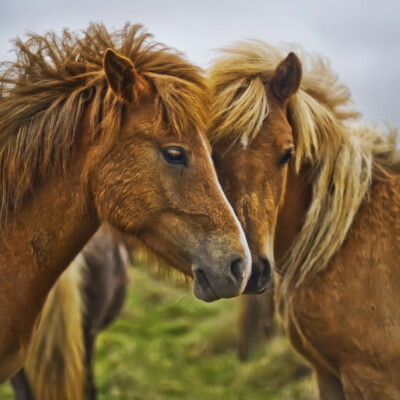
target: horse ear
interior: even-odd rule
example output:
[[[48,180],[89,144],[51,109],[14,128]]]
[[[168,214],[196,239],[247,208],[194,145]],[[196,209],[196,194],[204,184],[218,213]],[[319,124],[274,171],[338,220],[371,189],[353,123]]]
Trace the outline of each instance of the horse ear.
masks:
[[[285,101],[295,94],[299,88],[301,80],[302,74],[302,65],[300,60],[294,52],[290,52],[284,60],[280,62],[276,69],[273,77],[271,81],[271,88],[273,92],[280,100]]]
[[[103,66],[108,83],[113,92],[121,99],[127,101],[133,101],[133,87],[138,79],[138,75],[132,62],[127,58],[118,54],[109,48],[105,51],[103,62]]]

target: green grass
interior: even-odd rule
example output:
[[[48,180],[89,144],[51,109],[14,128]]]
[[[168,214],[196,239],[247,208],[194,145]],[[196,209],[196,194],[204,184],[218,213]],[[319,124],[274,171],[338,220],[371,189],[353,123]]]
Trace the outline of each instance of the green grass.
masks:
[[[99,400],[232,400],[285,400],[298,399],[311,400],[317,398],[314,377],[304,375],[304,364],[281,334],[258,348],[246,363],[239,362],[236,356],[237,328],[237,300],[225,300],[210,304],[196,300],[188,290],[174,286],[146,273],[140,267],[132,270],[129,294],[123,313],[113,325],[98,337],[95,370]],[[0,386],[0,400],[12,399],[12,391],[7,383]]]

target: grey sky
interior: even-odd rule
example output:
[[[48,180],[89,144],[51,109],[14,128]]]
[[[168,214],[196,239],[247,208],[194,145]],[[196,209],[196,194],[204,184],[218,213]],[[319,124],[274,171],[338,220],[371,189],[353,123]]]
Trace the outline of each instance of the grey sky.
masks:
[[[0,59],[4,61],[11,46],[9,40],[30,31],[42,33],[49,29],[59,31],[64,27],[76,30],[85,29],[90,21],[103,22],[110,28],[121,28],[126,21],[141,23],[159,40],[186,53],[190,60],[204,67],[216,54],[211,50],[241,39],[252,38],[262,39],[274,44],[282,42],[299,43],[310,51],[320,53],[330,59],[334,69],[350,88],[358,110],[362,112],[368,121],[382,124],[386,120],[396,127],[400,127],[400,0],[337,0],[333,2],[310,0],[242,0],[194,0],[71,0],[67,1],[43,0],[1,0],[0,15]]]

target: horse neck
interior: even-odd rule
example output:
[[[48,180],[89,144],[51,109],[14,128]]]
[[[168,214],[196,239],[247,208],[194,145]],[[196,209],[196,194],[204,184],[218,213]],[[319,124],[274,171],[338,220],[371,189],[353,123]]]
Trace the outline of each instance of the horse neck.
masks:
[[[296,173],[294,165],[292,163],[289,167],[286,183],[285,193],[283,203],[278,214],[277,224],[275,234],[274,250],[276,259],[279,266],[279,261],[286,253],[293,242],[296,236],[303,226],[304,218],[311,201],[311,186],[308,179],[309,173],[309,167],[303,166],[298,174]]]
[[[0,364],[0,379],[14,369],[19,367],[27,347],[34,324],[51,287],[60,274],[71,262],[98,227],[96,212],[90,204],[87,187],[82,179],[82,162],[76,159],[71,162],[71,168],[64,173],[62,177],[56,176],[44,183],[21,206],[16,216],[10,216],[0,234],[0,326],[8,326],[7,330],[0,330],[0,359],[6,362]]]

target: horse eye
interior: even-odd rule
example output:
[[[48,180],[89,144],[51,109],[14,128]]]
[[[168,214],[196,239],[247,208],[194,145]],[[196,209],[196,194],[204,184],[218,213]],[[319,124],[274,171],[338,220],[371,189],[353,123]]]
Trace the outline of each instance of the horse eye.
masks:
[[[281,158],[279,162],[279,166],[283,166],[289,162],[292,158],[295,153],[295,149],[294,146],[293,146],[286,150],[286,151],[282,158]]]
[[[186,153],[183,148],[177,147],[169,147],[167,148],[162,150],[161,152],[164,158],[168,163],[182,165],[187,166],[187,157]]]

